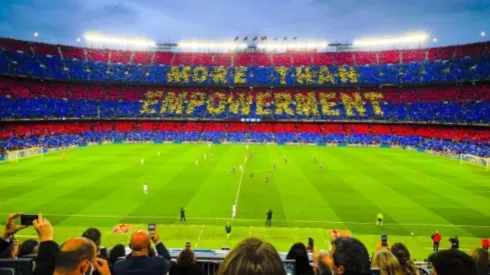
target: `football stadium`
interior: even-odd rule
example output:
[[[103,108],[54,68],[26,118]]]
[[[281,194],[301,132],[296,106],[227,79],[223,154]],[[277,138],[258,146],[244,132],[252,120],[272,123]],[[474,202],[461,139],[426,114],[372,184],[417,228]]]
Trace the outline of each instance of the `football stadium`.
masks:
[[[37,31],[31,40],[0,37],[0,214],[6,225],[0,240],[0,272],[7,274],[91,274],[94,270],[102,275],[141,274],[241,274],[487,274],[490,227],[490,42],[483,39],[458,45],[437,46],[426,42],[437,38],[425,33],[342,43],[303,41],[297,37],[279,40],[264,35],[238,36],[221,42],[191,41],[164,43],[87,32],[74,46],[39,41]],[[381,257],[394,258],[390,266]],[[444,273],[449,265],[453,273]],[[127,45],[123,51],[116,44]]]

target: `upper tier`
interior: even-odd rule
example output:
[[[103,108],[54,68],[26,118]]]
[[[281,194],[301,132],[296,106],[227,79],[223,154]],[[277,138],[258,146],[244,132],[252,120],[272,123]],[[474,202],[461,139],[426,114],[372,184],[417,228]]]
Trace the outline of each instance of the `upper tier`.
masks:
[[[260,86],[310,86],[343,85],[416,84],[446,82],[464,82],[490,79],[490,42],[439,48],[408,50],[396,50],[375,52],[309,53],[237,53],[233,54],[205,53],[181,53],[156,51],[140,52],[89,49],[4,39],[0,39],[0,74],[6,74],[65,80],[160,84],[183,85]]]

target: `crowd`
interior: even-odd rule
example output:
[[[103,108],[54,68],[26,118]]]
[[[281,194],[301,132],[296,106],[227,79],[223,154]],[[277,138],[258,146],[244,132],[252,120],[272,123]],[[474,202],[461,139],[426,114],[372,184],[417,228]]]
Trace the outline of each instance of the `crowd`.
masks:
[[[49,220],[40,213],[32,223],[38,235],[38,240],[27,240],[20,244],[15,238],[15,234],[28,226],[16,224],[16,219],[22,214],[14,213],[8,217],[0,239],[0,258],[14,259],[19,258],[33,258],[35,263],[33,275],[64,275],[68,274],[79,275],[85,274],[114,275],[146,274],[157,275],[165,274],[176,275],[195,275],[204,274],[191,248],[187,246],[176,259],[172,259],[157,231],[150,233],[144,230],[132,231],[129,242],[130,253],[126,254],[124,245],[120,244],[108,250],[101,245],[101,232],[95,228],[89,228],[78,237],[71,238],[59,245],[53,240],[54,229]],[[352,237],[332,237],[330,252],[314,249],[310,242],[307,248],[303,243],[294,243],[285,259],[295,261],[295,274],[302,275],[322,274],[347,275],[369,275],[373,274],[390,275],[418,275],[422,274],[447,275],[488,275],[490,270],[488,247],[475,249],[468,254],[455,248],[436,252],[428,258],[432,271],[417,268],[411,258],[408,249],[401,243],[380,245],[371,257],[363,243]],[[226,255],[223,261],[219,263],[218,275],[259,275],[286,274],[285,267],[277,251],[271,244],[255,238],[250,238],[242,241]],[[310,264],[308,253],[313,254],[313,260]]]
[[[71,84],[51,82],[40,82],[25,80],[0,78],[0,118],[14,119],[25,118],[49,118],[53,119],[68,118],[84,119],[89,118],[157,118],[192,119],[232,119],[251,118],[271,120],[322,120],[337,121],[341,120],[368,121],[415,121],[425,123],[490,123],[490,88],[485,84],[474,85],[408,88],[354,89],[350,88],[284,89],[255,88],[251,89],[236,88],[232,89],[206,88],[180,88],[156,87]]]
[[[4,124],[0,131],[0,154],[4,155],[8,150],[15,150],[34,147],[42,147],[46,149],[70,146],[83,146],[93,143],[116,142],[149,142],[160,143],[169,142],[180,143],[184,142],[249,143],[267,143],[272,142],[280,144],[292,143],[303,144],[331,145],[388,146],[408,147],[457,154],[468,154],[486,157],[490,156],[490,131],[486,128],[473,128],[430,126],[388,125],[350,124],[260,123],[256,124],[211,122],[206,123],[190,122],[137,122],[119,121],[117,122],[94,122],[20,123]]]
[[[489,43],[481,43],[452,47],[394,51],[370,52],[343,52],[301,53],[293,54],[283,53],[273,54],[257,52],[253,53],[248,52],[231,54],[222,54],[159,52],[127,52],[79,48],[32,43],[6,39],[0,39],[0,73],[5,74],[64,80],[76,80],[81,81],[165,84],[170,83],[189,84],[209,84],[300,85],[345,84],[360,83],[364,84],[405,83],[418,84],[427,83],[483,80],[488,78],[490,70]]]

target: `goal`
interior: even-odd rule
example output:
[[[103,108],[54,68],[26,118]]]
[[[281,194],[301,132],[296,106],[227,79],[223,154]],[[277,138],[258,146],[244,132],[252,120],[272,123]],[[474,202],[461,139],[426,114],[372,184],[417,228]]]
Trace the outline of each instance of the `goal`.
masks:
[[[486,171],[489,171],[490,163],[490,158],[486,158],[468,154],[461,154],[460,157],[460,164],[467,163],[473,164],[484,167]]]
[[[7,161],[12,162],[17,162],[21,159],[31,157],[38,156],[42,156],[43,154],[43,148],[39,147],[32,147],[34,148],[30,148],[19,150],[9,151],[8,150],[6,155],[7,157]]]

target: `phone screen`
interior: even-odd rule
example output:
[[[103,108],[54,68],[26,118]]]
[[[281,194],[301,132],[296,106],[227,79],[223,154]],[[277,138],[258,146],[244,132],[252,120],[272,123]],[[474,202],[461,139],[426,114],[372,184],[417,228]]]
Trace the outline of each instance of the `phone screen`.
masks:
[[[21,215],[20,217],[20,221],[21,225],[24,225],[29,226],[33,224],[33,221],[38,219],[38,215]]]

